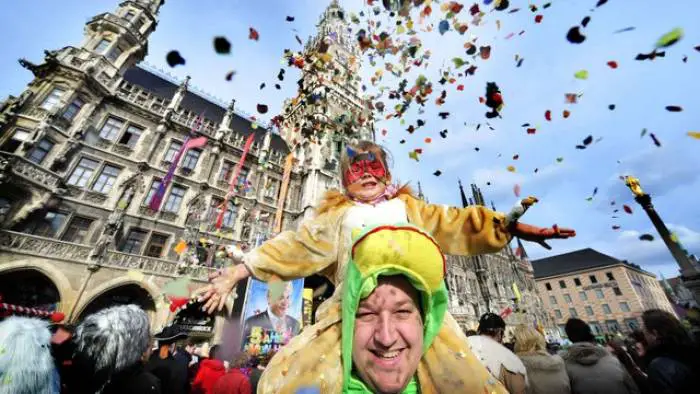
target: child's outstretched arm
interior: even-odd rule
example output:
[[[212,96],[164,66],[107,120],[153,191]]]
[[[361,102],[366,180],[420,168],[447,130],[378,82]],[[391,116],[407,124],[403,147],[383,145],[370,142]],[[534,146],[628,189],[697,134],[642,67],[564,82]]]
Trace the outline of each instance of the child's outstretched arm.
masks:
[[[507,228],[505,215],[491,210],[482,206],[473,206],[461,208],[430,204],[409,195],[401,195],[400,197],[406,204],[409,221],[429,232],[438,243],[444,253],[458,255],[475,255],[495,252],[501,249],[509,242],[512,237]]]
[[[428,204],[409,195],[401,195],[402,200],[406,203],[407,211],[410,221],[431,233],[446,254],[465,255],[475,255],[495,252],[503,248],[514,235],[528,241],[536,242],[549,250],[549,246],[545,241],[549,239],[564,239],[575,236],[575,230],[554,226],[550,228],[542,228],[518,222],[519,218],[529,206],[538,200],[532,197],[521,200],[508,215],[493,211],[483,206],[472,206],[464,208],[460,208]]]
[[[228,267],[211,279],[210,284],[199,290],[200,301],[205,302],[204,309],[211,313],[216,309],[221,310],[228,295],[238,281],[245,279],[252,275],[257,279],[264,281],[268,281],[273,278],[288,280],[309,276],[321,271],[333,263],[337,261],[338,247],[341,228],[342,214],[334,210],[319,215],[315,218],[303,222],[296,231],[284,231],[255,249],[248,253],[233,257],[242,264]]]

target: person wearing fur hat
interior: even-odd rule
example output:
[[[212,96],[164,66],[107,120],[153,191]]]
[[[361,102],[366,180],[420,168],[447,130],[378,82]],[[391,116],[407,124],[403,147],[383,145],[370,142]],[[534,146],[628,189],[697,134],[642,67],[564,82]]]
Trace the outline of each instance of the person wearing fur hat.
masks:
[[[58,394],[60,390],[60,380],[52,358],[50,343],[51,335],[47,322],[34,318],[18,317],[12,316],[0,323],[0,394]]]
[[[107,308],[88,316],[77,327],[73,338],[75,349],[72,369],[77,387],[70,388],[69,393],[91,393],[110,394],[124,393],[133,394],[161,394],[161,384],[155,376],[144,369],[142,358],[149,346],[150,337],[149,320],[147,314],[136,305],[124,305]]]
[[[499,213],[482,206],[460,208],[429,204],[415,197],[407,186],[393,185],[388,163],[388,154],[382,147],[371,141],[360,141],[347,146],[339,166],[343,189],[328,191],[316,210],[314,218],[303,222],[296,231],[284,231],[247,253],[239,253],[235,258],[240,264],[228,267],[212,279],[211,284],[199,291],[206,310],[211,312],[222,309],[236,283],[252,276],[261,281],[268,282],[280,279],[286,281],[318,274],[326,277],[336,286],[335,294],[318,308],[316,323],[291,340],[272,360],[260,382],[261,392],[278,392],[277,388],[285,385],[287,371],[294,371],[300,364],[292,355],[314,349],[314,362],[324,355],[329,360],[328,344],[340,341],[340,301],[347,264],[350,255],[353,231],[385,223],[408,222],[423,229],[434,238],[444,252],[456,255],[473,255],[496,252],[506,246],[513,236],[546,245],[548,239],[565,239],[575,235],[573,230],[558,227],[542,228],[518,222],[518,216],[524,212],[523,205],[530,206],[537,199],[531,198],[521,200],[519,212]],[[457,344],[466,344],[466,337],[453,317],[448,313],[445,318],[445,333],[435,338],[433,348],[446,350]],[[442,370],[447,361],[459,370],[462,361],[440,351],[442,356],[428,362],[433,370]],[[335,379],[334,387],[340,387],[340,364],[326,365],[328,379]],[[444,379],[433,377],[433,384],[439,389]],[[473,355],[467,350],[467,358],[472,359]],[[456,393],[465,391],[451,387]]]

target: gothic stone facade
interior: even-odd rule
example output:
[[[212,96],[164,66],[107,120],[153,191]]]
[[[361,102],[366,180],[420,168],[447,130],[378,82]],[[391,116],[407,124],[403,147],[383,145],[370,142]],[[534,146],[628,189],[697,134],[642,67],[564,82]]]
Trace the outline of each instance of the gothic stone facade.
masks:
[[[198,284],[207,279],[207,268],[186,265],[172,249],[182,239],[192,248],[200,237],[211,239],[215,244],[248,243],[273,231],[285,161],[289,150],[282,138],[235,111],[233,102],[226,108],[188,90],[189,78],[179,84],[135,65],[146,56],[149,35],[155,28],[161,0],[123,1],[114,12],[97,15],[86,24],[84,39],[80,46],[48,51],[42,64],[36,65],[22,59],[21,64],[33,72],[34,78],[20,96],[6,99],[0,110],[0,276],[24,270],[39,271],[57,287],[57,308],[75,320],[89,303],[107,292],[132,285],[139,287],[150,301],[144,301],[154,315],[154,326],[162,326],[172,316],[158,294],[165,283],[186,273]],[[199,133],[209,138],[206,146],[185,153],[157,213],[149,209],[147,205],[200,114],[204,114]],[[240,176],[241,190],[226,208],[222,231],[215,231],[212,225],[229,186],[235,164],[240,160],[245,139],[252,133],[256,135]],[[283,229],[290,228],[301,213],[301,177],[299,168],[292,173],[283,207]]]

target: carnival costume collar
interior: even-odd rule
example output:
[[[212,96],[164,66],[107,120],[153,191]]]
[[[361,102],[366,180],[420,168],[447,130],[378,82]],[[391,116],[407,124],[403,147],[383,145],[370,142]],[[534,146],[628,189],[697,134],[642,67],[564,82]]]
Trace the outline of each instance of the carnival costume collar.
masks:
[[[362,204],[366,204],[374,206],[382,202],[392,199],[397,195],[399,190],[399,186],[395,184],[391,184],[386,186],[384,192],[380,195],[374,199],[370,201],[362,201],[351,197],[352,201]]]
[[[424,330],[423,341],[423,354],[428,349],[441,328],[447,307],[448,294],[444,284],[445,268],[445,258],[435,240],[421,229],[409,224],[398,224],[371,227],[354,236],[351,255],[344,283],[342,303],[342,341],[343,393],[370,393],[364,383],[353,374],[352,351],[356,312],[360,301],[370,295],[377,286],[379,276],[404,275],[419,292],[422,306]],[[402,393],[419,393],[419,384],[414,377]]]

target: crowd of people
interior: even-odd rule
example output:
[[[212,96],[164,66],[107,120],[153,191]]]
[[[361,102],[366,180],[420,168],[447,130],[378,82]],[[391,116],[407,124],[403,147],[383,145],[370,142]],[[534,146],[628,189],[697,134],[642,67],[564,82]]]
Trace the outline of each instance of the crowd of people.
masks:
[[[571,345],[563,349],[558,346],[549,346],[542,333],[530,326],[520,325],[513,330],[512,341],[503,343],[506,324],[500,316],[493,314],[486,314],[481,318],[478,332],[468,333],[472,349],[489,371],[503,383],[510,393],[535,394],[559,393],[588,394],[665,394],[698,392],[700,385],[700,355],[697,341],[676,317],[665,311],[655,309],[646,311],[642,315],[645,329],[632,332],[626,337],[610,335],[602,342],[596,339],[587,323],[577,318],[569,319],[565,327],[566,335]]]
[[[248,394],[256,392],[259,379],[272,354],[256,357],[240,354],[233,360],[224,360],[218,344],[210,347],[205,343],[197,347],[183,332],[170,325],[152,337],[150,330],[150,323],[146,312],[134,305],[109,307],[87,317],[75,327],[64,324],[51,324],[38,318],[10,317],[0,323],[0,394],[86,394],[91,393],[118,394]]]

